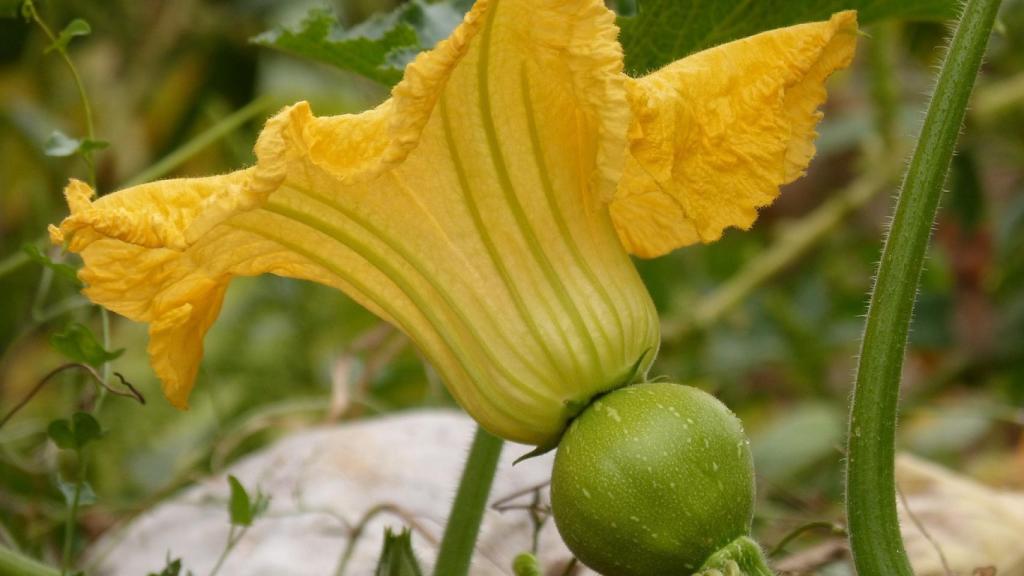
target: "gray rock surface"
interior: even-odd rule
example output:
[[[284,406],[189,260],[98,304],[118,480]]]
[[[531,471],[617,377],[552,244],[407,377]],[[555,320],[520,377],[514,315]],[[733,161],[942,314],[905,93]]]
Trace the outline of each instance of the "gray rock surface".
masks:
[[[414,544],[425,571],[431,567],[475,427],[469,417],[454,411],[421,410],[297,432],[236,463],[225,472],[237,476],[251,493],[257,488],[271,497],[268,512],[257,520],[225,562],[218,576],[329,576],[335,573],[354,528],[370,510],[387,508],[371,520],[356,541],[345,574],[351,576],[373,575],[385,528],[415,525]],[[897,476],[914,518],[900,505],[902,530],[915,571],[919,576],[940,576],[946,574],[935,546],[941,547],[954,574],[969,574],[978,567],[995,566],[1000,576],[1024,576],[1024,495],[993,490],[936,465],[902,454],[897,462]],[[166,556],[181,557],[186,568],[201,576],[208,574],[220,555],[229,533],[226,474],[208,478],[149,510],[134,521],[102,538],[90,552],[96,575],[137,576],[159,571]],[[534,525],[525,509],[498,511],[487,510],[471,573],[475,576],[510,575],[513,557],[531,548]],[[522,492],[515,504],[531,505],[533,489],[549,480],[553,453],[512,466],[513,460],[529,451],[530,447],[506,443],[490,502]],[[539,556],[548,576],[561,575],[571,557],[550,519],[539,533]],[[573,576],[594,575],[579,566]],[[541,490],[542,505],[548,504],[547,490]],[[931,539],[920,531],[923,525]]]
[[[453,411],[416,411],[353,422],[340,426],[306,430],[287,437],[231,466],[227,472],[236,476],[251,493],[256,487],[271,498],[267,513],[257,520],[225,562],[218,576],[328,576],[334,574],[352,529],[367,512],[379,506],[394,507],[371,520],[356,544],[345,575],[358,576],[373,574],[386,526],[397,528],[408,524],[403,515],[418,525],[413,540],[424,568],[431,566],[475,427],[470,418]],[[110,576],[139,576],[160,569],[165,556],[181,557],[184,565],[198,576],[208,574],[223,548],[229,529],[226,508],[228,485],[225,474],[207,479],[153,508],[122,529],[107,535],[92,548],[98,574]],[[471,574],[484,576],[510,574],[513,557],[531,547],[533,525],[526,510],[499,511],[488,509]],[[552,453],[511,466],[513,461],[531,448],[506,443],[491,496],[492,501],[547,482],[551,473]],[[544,564],[558,574],[571,557],[550,520],[540,532],[540,556]],[[524,495],[515,502],[530,505],[532,495]]]

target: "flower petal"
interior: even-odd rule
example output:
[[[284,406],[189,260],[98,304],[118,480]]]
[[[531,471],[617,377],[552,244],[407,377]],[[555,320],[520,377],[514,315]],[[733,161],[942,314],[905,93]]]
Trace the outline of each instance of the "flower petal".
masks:
[[[655,257],[687,244],[716,241],[727,227],[749,228],[757,217],[757,209],[773,202],[779,187],[800,177],[814,154],[815,125],[823,115],[817,110],[826,98],[824,82],[833,71],[849,66],[855,49],[857,29],[855,12],[840,12],[827,21],[774,30],[694,54],[629,84],[629,96],[634,115],[630,131],[630,152],[624,175],[610,208],[619,235],[628,251],[642,257]]]
[[[335,286],[405,332],[429,358],[461,405],[494,434],[539,445],[558,437],[567,420],[594,395],[620,384],[647,361],[657,344],[657,321],[651,301],[621,245],[605,208],[623,168],[630,115],[613,14],[598,0],[479,0],[453,35],[414,61],[388,101],[362,114],[317,119],[304,102],[288,108],[269,120],[256,146],[257,166],[223,176],[146,184],[90,202],[91,191],[75,182],[67,190],[72,213],[52,235],[83,256],[89,297],[133,319],[150,322],[152,361],[172,402],[183,405],[198,366],[202,337],[216,315],[227,284],[233,276],[272,273]]]

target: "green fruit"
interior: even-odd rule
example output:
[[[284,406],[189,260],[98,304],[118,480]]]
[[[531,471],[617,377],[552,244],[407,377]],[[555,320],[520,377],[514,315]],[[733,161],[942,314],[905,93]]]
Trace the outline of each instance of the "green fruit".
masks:
[[[737,416],[714,397],[693,387],[664,383],[646,383],[620,388],[598,399],[574,420],[561,440],[555,460],[551,488],[553,514],[558,530],[573,553],[585,564],[607,576],[677,576],[693,573],[716,551],[749,532],[753,513],[754,493],[753,463],[749,445]]]

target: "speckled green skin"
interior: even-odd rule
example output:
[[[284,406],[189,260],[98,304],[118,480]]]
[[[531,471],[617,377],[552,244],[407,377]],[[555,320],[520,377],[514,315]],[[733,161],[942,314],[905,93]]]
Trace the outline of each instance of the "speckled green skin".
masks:
[[[755,491],[752,455],[740,422],[728,408],[709,394],[692,387],[666,383],[646,383],[621,388],[597,400],[575,419],[560,442],[554,466],[551,488],[552,509],[558,530],[574,554],[585,564],[607,576],[677,576],[694,573],[716,551],[750,532]]]

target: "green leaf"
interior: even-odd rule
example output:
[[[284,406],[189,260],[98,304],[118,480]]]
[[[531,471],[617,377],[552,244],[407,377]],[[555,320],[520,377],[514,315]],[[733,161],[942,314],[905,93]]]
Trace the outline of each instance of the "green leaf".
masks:
[[[78,412],[73,415],[71,420],[63,419],[53,421],[48,425],[47,433],[57,446],[62,449],[79,451],[89,443],[102,437],[103,433],[98,421],[88,413]]]
[[[317,8],[310,11],[297,27],[279,27],[252,38],[254,43],[286,52],[299,57],[324,63],[357,74],[386,85],[394,85],[401,79],[405,65],[419,52],[429,48],[449,34],[458,25],[469,5],[466,0],[452,0],[428,3],[424,0],[412,0],[385,14],[378,15],[346,30],[329,10]]]
[[[74,435],[69,422],[65,419],[60,419],[51,422],[47,429],[48,436],[60,449],[73,450],[77,448]]]
[[[86,36],[91,33],[91,28],[88,22],[80,18],[76,18],[69,23],[59,34],[53,43],[44,50],[44,54],[55,50],[63,52],[74,37]]]
[[[102,346],[90,329],[86,326],[76,322],[68,325],[63,331],[53,334],[50,338],[51,346],[66,357],[72,360],[85,363],[97,368],[108,362],[117,358],[123,353],[124,349],[109,351]]]
[[[32,260],[41,265],[52,270],[53,272],[77,285],[81,284],[77,277],[77,271],[74,267],[64,263],[55,262],[50,258],[37,246],[33,244],[26,244],[22,246],[23,252]]]
[[[81,507],[93,505],[97,502],[97,497],[94,490],[89,483],[83,481],[79,489],[78,500],[78,506]],[[76,484],[64,480],[58,476],[57,482],[66,504],[69,508],[73,505],[75,496]]]
[[[251,526],[254,516],[253,507],[249,495],[238,479],[232,475],[228,476],[230,487],[229,511],[231,524],[241,526]]]
[[[79,151],[81,153],[86,154],[96,150],[100,150],[109,147],[110,143],[107,141],[90,139],[86,138],[81,140]]]
[[[44,143],[44,152],[47,156],[56,157],[67,157],[79,154],[87,154],[93,151],[105,148],[109,146],[109,142],[99,140],[71,138],[59,130],[55,130],[47,139]]]
[[[399,534],[395,534],[389,527],[385,532],[383,547],[376,571],[374,576],[422,576],[422,572],[414,553],[411,542],[411,531],[407,528],[403,529]]]
[[[83,412],[76,412],[72,417],[72,424],[76,442],[80,449],[92,441],[101,438],[103,434],[100,426],[97,420],[90,414]]]
[[[158,573],[148,573],[147,576],[180,576],[182,568],[182,562],[180,558],[172,560],[169,555],[165,561],[165,567]]]
[[[620,17],[618,23],[621,29],[620,40],[624,48],[627,70],[635,74],[643,74],[690,54],[720,44],[776,28],[812,21],[828,19],[834,12],[856,8],[861,25],[889,18],[933,20],[955,18],[958,0],[806,0],[802,1],[784,0],[713,0],[640,0],[637,15]]]

